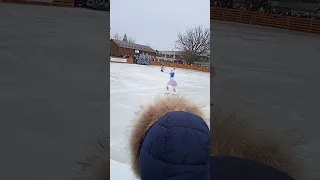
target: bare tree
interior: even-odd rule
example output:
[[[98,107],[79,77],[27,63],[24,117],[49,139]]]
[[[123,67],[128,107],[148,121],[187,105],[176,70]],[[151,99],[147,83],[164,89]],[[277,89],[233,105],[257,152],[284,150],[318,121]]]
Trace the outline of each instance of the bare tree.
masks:
[[[135,43],[135,40],[132,38],[128,38],[128,42],[133,43]]]
[[[132,43],[135,43],[135,40],[134,39],[129,37],[125,34],[126,35],[122,36],[118,33],[116,33],[113,35],[113,39],[117,40],[124,41]]]
[[[128,39],[126,34],[124,34],[123,39],[123,41],[128,42]]]
[[[202,26],[198,26],[198,27],[187,29],[184,34],[179,33],[178,35],[178,39],[176,42],[177,48],[183,52],[183,55],[185,61],[189,63],[193,63],[199,60],[203,55],[208,54],[209,51],[210,53],[210,30],[207,28],[203,28]]]
[[[122,38],[120,34],[119,33],[115,33],[117,34],[114,34],[113,39],[118,40],[122,40]]]

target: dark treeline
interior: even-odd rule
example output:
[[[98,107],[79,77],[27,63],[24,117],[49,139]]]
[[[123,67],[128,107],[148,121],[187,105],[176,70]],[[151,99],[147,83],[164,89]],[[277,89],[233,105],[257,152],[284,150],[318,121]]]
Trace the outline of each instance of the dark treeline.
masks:
[[[288,2],[273,1],[265,0],[211,0],[210,2],[211,6],[238,9],[246,11],[250,11],[265,12],[275,14],[291,16],[299,17],[303,17],[309,19],[320,19],[320,9],[311,8],[304,8],[306,9],[300,8],[301,4],[306,4],[306,2],[302,1],[296,1],[296,0]],[[316,3],[312,4],[315,8],[316,7]],[[310,3],[310,0],[307,1]]]

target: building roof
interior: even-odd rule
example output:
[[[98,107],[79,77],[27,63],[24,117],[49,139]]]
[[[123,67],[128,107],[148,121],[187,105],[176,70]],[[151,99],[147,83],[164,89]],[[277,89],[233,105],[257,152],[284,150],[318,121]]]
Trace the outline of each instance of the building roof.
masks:
[[[154,50],[150,47],[145,45],[141,45],[137,44],[124,41],[119,40],[111,39],[113,41],[120,47],[130,49],[139,50],[147,52],[157,52]]]

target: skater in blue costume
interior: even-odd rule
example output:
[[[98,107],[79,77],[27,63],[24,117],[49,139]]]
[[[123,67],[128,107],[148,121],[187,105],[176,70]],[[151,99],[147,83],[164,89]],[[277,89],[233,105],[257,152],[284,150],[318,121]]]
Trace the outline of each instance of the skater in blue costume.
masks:
[[[166,86],[167,92],[168,94],[169,92],[169,87],[170,85],[173,89],[174,93],[176,93],[177,82],[174,80],[175,70],[175,68],[174,68],[169,71],[165,70],[162,65],[161,69],[161,73],[162,72],[166,73],[170,75],[170,79],[167,84]]]

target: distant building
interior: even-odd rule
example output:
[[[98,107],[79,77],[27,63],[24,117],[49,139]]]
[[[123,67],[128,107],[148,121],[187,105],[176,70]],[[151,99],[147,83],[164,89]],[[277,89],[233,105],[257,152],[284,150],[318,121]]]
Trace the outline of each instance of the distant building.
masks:
[[[156,51],[154,50],[150,47],[145,45],[141,45],[119,40],[111,39],[110,42],[110,55],[113,56],[123,57],[123,56],[127,57],[132,57],[135,55],[144,54],[142,53],[147,54],[151,56],[151,58],[155,58],[156,56]]]
[[[158,51],[156,58],[156,59],[160,60],[169,61],[178,61],[183,60],[183,56],[181,51]]]
[[[156,59],[160,60],[169,61],[184,61],[183,54],[183,52],[181,51],[158,51],[156,58]],[[205,54],[201,55],[201,58],[203,58],[207,60],[209,63],[210,59],[210,53]]]
[[[209,62],[210,62],[210,52],[209,52],[207,53],[206,53],[202,55],[200,56],[205,59]]]
[[[194,64],[196,65],[203,66],[210,66],[210,62],[195,62]]]

